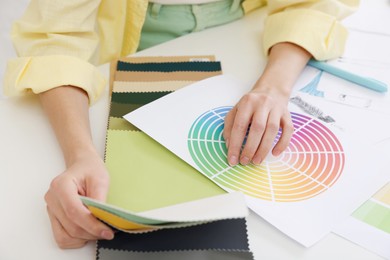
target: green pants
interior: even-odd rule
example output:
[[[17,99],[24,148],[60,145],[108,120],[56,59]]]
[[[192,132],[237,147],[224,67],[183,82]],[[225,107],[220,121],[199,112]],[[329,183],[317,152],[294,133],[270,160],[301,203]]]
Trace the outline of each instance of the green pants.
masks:
[[[220,1],[197,5],[164,5],[152,3],[149,3],[145,21],[141,35],[140,44],[138,50],[142,50],[187,34],[193,32],[200,31],[207,28],[216,26],[231,22],[240,18],[244,15],[244,12],[241,5],[242,0],[223,0]]]

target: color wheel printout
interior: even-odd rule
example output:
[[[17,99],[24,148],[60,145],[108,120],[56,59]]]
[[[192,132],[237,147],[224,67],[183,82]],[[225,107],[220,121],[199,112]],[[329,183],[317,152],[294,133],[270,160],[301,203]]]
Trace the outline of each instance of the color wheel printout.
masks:
[[[166,96],[126,115],[126,119],[177,155],[215,183],[228,192],[241,191],[246,195],[247,205],[255,212],[286,234],[305,246],[311,246],[331,231],[335,224],[348,216],[380,187],[387,177],[380,174],[370,177],[370,182],[366,180],[368,173],[373,171],[379,164],[376,159],[368,156],[375,154],[357,140],[353,140],[338,128],[307,115],[291,103],[289,107],[295,130],[290,144],[286,151],[277,157],[269,155],[260,166],[251,165],[245,166],[238,165],[233,167],[229,166],[226,161],[227,150],[222,136],[224,117],[231,107],[251,88],[228,76],[217,76],[191,85]]]

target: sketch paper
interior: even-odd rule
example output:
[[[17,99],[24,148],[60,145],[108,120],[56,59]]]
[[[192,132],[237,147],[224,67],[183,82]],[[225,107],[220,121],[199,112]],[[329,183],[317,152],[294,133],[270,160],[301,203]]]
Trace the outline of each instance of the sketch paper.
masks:
[[[221,136],[223,125],[223,110],[233,105],[251,88],[228,76],[217,76],[191,85],[148,104],[126,115],[125,118],[206,176],[228,192],[239,190],[246,194],[247,205],[255,212],[286,234],[305,246],[311,246],[331,231],[340,220],[348,216],[383,184],[385,177],[379,174],[366,179],[370,172],[380,172],[374,168],[381,166],[375,157],[375,153],[357,139],[350,139],[353,133],[343,133],[340,129],[315,120],[292,105],[290,106],[296,131],[295,138],[287,151],[277,158],[269,156],[262,165],[256,167],[252,165],[244,167],[240,166],[231,167],[226,164],[226,147]],[[190,147],[193,142],[198,142],[197,149],[203,153],[206,160],[211,158],[208,164],[197,157],[197,152]],[[205,140],[194,140],[191,135],[194,131]],[[207,122],[212,130],[201,129]],[[215,125],[207,119],[215,120]],[[340,107],[337,113],[343,113]]]
[[[319,107],[326,114],[332,115],[335,120],[337,125],[341,126],[338,122],[342,122],[342,131],[348,134],[351,133],[358,137],[365,136],[360,141],[364,142],[370,145],[380,142],[390,137],[390,97],[388,94],[384,95],[357,85],[347,81],[325,73],[313,68],[308,67],[304,71],[294,87],[292,96],[299,96],[306,101]]]

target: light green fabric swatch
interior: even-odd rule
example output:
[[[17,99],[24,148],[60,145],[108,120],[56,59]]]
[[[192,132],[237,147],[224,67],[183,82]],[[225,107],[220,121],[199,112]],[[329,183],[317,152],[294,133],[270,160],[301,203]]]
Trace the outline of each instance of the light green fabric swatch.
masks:
[[[108,123],[108,128],[114,130],[125,130],[136,131],[140,131],[139,129],[129,122],[122,118],[112,117],[110,115]]]
[[[108,129],[107,136],[106,159],[106,163],[110,176],[110,187],[107,202],[125,209],[135,211],[143,211],[213,196],[225,193],[223,190],[195,169],[148,136],[144,132],[114,130]]]

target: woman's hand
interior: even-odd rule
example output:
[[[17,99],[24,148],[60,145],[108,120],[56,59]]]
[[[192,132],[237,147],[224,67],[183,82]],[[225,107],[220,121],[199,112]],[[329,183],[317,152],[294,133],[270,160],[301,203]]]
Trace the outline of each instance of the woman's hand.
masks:
[[[109,176],[103,162],[97,154],[91,153],[86,155],[74,162],[70,163],[67,170],[52,180],[50,187],[45,196],[45,200],[47,204],[47,210],[51,223],[53,233],[57,243],[60,248],[77,248],[81,247],[90,240],[105,239],[112,239],[114,235],[113,231],[107,226],[95,218],[85,206],[81,202],[79,195],[86,196],[101,201],[105,201],[108,189],[109,181]]]
[[[292,123],[289,111],[287,110],[288,96],[286,93],[280,93],[277,89],[273,90],[263,90],[262,86],[259,86],[245,95],[240,100],[227,115],[225,119],[224,137],[228,148],[228,161],[230,165],[235,165],[239,163],[245,165],[249,163],[260,164],[268,154],[271,149],[274,156],[278,155],[286,149],[288,145],[294,129]],[[282,131],[280,137],[273,149],[274,141],[279,131],[280,127]],[[246,135],[247,139],[241,153],[242,146]]]
[[[292,87],[311,56],[306,50],[294,44],[285,42],[274,45],[271,49],[266,68],[261,76],[251,91],[242,97],[239,101],[227,115],[225,119],[224,137],[228,148],[228,163],[233,166],[239,163],[245,165],[249,163],[260,164],[267,156],[271,149],[274,156],[276,156],[283,152],[288,146],[292,135],[294,131],[290,114],[287,108]],[[273,147],[277,134],[281,128],[281,134],[275,146]]]

